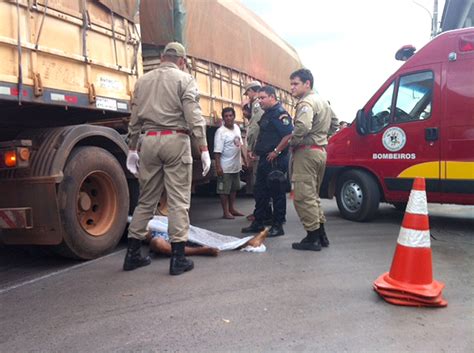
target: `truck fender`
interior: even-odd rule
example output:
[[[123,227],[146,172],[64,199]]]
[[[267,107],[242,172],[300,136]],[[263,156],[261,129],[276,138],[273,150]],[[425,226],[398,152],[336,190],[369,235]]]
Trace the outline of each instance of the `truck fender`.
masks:
[[[19,137],[20,139],[32,139],[34,148],[39,148],[32,153],[31,176],[37,177],[44,176],[48,176],[55,177],[58,183],[62,181],[64,167],[71,152],[76,146],[95,146],[103,148],[107,150],[114,155],[125,170],[126,157],[128,148],[122,135],[113,129],[106,127],[85,124],[54,128],[27,130],[22,133]],[[131,174],[127,172],[127,177],[132,178]]]

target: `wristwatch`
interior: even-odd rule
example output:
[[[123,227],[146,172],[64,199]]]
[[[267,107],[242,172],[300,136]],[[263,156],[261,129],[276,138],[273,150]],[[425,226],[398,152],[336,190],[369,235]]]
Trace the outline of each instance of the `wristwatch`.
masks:
[[[281,151],[279,151],[275,148],[273,151],[278,155],[282,154],[281,153]]]

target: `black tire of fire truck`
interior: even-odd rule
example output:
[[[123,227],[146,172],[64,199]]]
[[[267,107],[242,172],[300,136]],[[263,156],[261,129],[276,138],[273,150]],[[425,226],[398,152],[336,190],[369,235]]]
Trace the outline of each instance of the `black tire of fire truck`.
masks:
[[[115,157],[109,152],[101,148],[92,146],[76,147],[70,155],[64,170],[64,178],[58,188],[58,200],[64,232],[63,242],[55,250],[59,255],[73,258],[86,260],[96,258],[113,250],[121,239],[126,226],[129,207],[129,194],[126,177],[121,166]]]
[[[359,170],[349,170],[340,175],[337,181],[336,198],[338,207],[342,217],[349,220],[361,222],[370,220],[375,217],[379,206],[380,198],[380,191],[376,180],[369,173]]]

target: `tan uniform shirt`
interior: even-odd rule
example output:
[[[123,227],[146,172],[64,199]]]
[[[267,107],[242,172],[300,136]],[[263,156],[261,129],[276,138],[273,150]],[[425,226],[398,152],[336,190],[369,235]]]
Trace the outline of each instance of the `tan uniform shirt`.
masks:
[[[299,100],[296,106],[296,115],[294,121],[294,128],[293,135],[290,141],[290,146],[295,147],[301,145],[312,145],[325,146],[328,142],[328,136],[334,133],[337,127],[337,119],[328,102],[312,91],[309,91],[306,95]]]
[[[254,150],[257,139],[259,132],[259,127],[258,123],[260,120],[264,112],[259,103],[258,100],[254,100],[251,105],[251,117],[248,128],[247,133],[247,143],[249,151],[254,152]]]
[[[338,130],[339,126],[339,121],[336,115],[330,106],[331,112],[331,122],[328,134],[329,137],[333,135]]]
[[[206,137],[206,122],[202,116],[199,101],[199,93],[195,79],[190,75],[182,71],[174,63],[164,62],[156,69],[146,74],[139,79],[136,84],[131,108],[132,112],[129,127],[129,146],[130,150],[136,150],[141,131],[174,130],[188,130],[196,139],[200,146],[207,146]]]

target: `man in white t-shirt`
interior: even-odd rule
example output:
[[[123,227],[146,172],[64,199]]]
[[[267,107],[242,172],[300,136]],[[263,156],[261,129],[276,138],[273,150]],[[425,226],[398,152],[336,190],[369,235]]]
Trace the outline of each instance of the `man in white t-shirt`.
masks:
[[[240,189],[240,172],[242,168],[242,160],[241,162],[243,144],[240,129],[238,125],[234,124],[235,118],[235,110],[231,107],[227,107],[222,110],[223,125],[216,131],[214,142],[214,157],[216,165],[217,179],[217,192],[220,196],[223,212],[223,218],[228,219],[234,219],[234,216],[242,216],[244,215],[235,209],[236,192]]]

